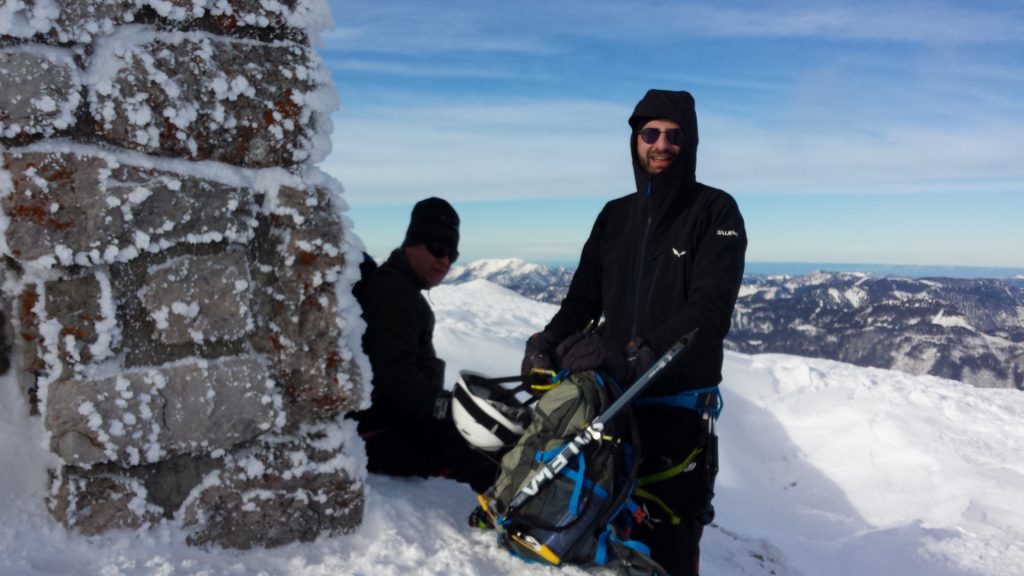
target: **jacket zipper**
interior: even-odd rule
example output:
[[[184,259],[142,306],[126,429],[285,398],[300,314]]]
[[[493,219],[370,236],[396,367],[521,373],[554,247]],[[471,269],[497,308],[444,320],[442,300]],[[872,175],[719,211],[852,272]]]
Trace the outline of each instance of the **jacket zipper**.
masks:
[[[651,202],[653,179],[648,181],[646,195],[646,206],[647,214],[639,254],[639,265],[636,280],[636,285],[634,290],[633,315],[632,326],[630,334],[630,339],[637,338],[638,329],[642,283],[645,271],[646,255],[646,249],[650,233],[650,228],[652,217],[652,211]]]

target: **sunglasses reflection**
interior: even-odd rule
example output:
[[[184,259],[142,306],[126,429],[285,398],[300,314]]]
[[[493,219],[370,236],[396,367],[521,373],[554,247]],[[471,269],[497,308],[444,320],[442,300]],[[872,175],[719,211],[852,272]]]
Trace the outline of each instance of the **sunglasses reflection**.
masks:
[[[460,255],[458,251],[454,246],[441,242],[434,241],[426,243],[426,250],[433,256],[438,259],[442,259],[447,257],[450,263],[454,264]]]
[[[637,132],[644,143],[651,145],[655,144],[659,139],[661,134],[665,134],[667,141],[672,145],[681,145],[683,140],[683,130],[679,128],[663,129],[651,128],[645,128]]]

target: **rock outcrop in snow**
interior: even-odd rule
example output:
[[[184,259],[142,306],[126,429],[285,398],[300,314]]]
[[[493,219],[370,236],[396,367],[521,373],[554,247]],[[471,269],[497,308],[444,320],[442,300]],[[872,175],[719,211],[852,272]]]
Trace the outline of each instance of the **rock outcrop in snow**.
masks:
[[[337,103],[332,82],[309,42],[330,16],[324,0],[9,0],[0,6],[0,247],[5,260],[3,289],[13,368],[50,434],[50,449],[63,461],[50,490],[49,506],[57,520],[88,535],[119,528],[138,528],[173,519],[191,530],[191,542],[242,548],[314,539],[318,534],[349,531],[362,520],[363,446],[343,415],[366,404],[369,369],[360,345],[362,326],[352,292],[362,245],[351,233],[339,184],[314,167],[329,151],[330,113]]]

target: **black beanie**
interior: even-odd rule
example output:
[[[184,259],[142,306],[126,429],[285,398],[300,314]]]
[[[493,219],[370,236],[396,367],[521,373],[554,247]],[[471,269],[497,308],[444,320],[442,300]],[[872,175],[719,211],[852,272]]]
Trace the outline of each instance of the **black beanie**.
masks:
[[[629,120],[629,124],[634,133],[639,130],[649,121],[653,119],[667,119],[677,122],[683,130],[685,137],[684,148],[696,151],[698,143],[696,110],[693,96],[688,92],[650,89],[636,106],[632,115]]]
[[[460,219],[454,209],[447,201],[435,197],[431,197],[416,203],[412,211],[411,219],[402,246],[406,246],[436,242],[453,249],[458,248]]]

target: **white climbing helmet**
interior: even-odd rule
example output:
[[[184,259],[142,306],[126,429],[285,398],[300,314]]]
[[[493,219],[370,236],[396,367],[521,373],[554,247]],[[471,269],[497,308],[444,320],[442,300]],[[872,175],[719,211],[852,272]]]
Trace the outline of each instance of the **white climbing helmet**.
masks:
[[[502,386],[504,382],[520,380],[515,378],[492,379],[476,372],[463,370],[460,374],[452,395],[452,415],[456,428],[469,444],[485,451],[492,452],[514,444],[522,434],[532,418],[532,396],[523,402],[516,395],[530,396],[521,385],[513,388]]]

